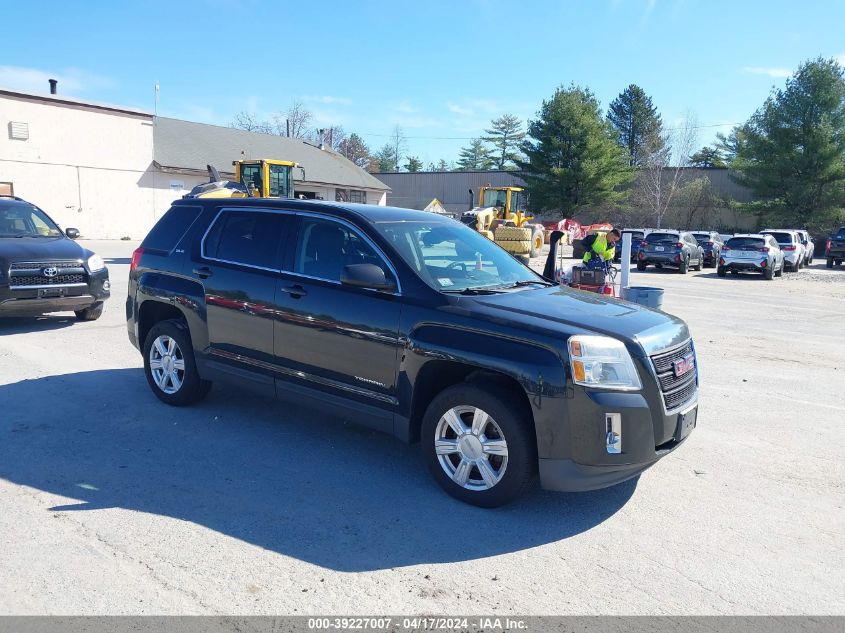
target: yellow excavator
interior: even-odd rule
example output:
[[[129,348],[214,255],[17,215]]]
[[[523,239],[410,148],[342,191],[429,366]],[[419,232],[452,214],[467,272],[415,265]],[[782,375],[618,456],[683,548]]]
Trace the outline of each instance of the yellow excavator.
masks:
[[[523,260],[539,255],[544,243],[543,225],[530,223],[535,217],[524,210],[527,205],[527,195],[524,188],[511,186],[495,187],[489,185],[479,188],[478,206],[473,206],[475,198],[470,188],[470,209],[462,214],[460,220],[495,242],[517,257]]]
[[[232,163],[235,168],[235,181],[224,181],[215,167],[207,165],[210,179],[208,183],[204,183],[193,188],[184,198],[238,198],[249,197],[272,198],[294,198],[293,170],[298,167],[302,172],[302,179],[304,179],[304,170],[297,162],[268,159],[253,159],[251,160],[237,160]]]

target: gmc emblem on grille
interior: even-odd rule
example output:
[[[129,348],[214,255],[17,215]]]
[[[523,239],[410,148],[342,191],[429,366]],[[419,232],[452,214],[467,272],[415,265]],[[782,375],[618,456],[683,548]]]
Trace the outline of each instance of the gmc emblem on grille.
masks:
[[[54,277],[58,275],[58,268],[54,267],[46,267],[42,269],[42,274],[46,277],[50,278]]]
[[[675,376],[679,377],[685,374],[694,368],[695,364],[695,359],[693,354],[689,354],[678,360],[674,361],[673,366]]]

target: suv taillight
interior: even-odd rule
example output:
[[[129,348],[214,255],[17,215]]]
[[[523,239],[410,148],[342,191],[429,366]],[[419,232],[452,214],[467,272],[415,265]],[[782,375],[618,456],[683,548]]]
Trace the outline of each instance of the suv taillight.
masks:
[[[796,250],[796,247],[793,245],[787,245],[782,247],[782,250],[787,251],[792,251]]]
[[[678,248],[683,248],[684,244],[685,243],[679,242],[674,245]]]
[[[768,252],[770,251],[770,247],[766,246],[759,248],[759,251],[762,252]]]
[[[141,256],[144,252],[144,248],[140,247],[133,252],[131,259],[130,266],[130,273],[136,270],[139,264]]]
[[[831,250],[832,240],[830,239],[828,239],[826,245],[826,252],[828,252]]]

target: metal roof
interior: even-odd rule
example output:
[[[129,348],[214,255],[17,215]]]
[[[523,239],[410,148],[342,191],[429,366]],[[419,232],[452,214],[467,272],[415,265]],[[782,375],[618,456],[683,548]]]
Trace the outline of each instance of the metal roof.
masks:
[[[232,174],[232,161],[240,159],[268,158],[295,161],[305,169],[305,182],[353,188],[385,191],[390,189],[387,185],[339,154],[330,149],[323,149],[297,139],[163,117],[156,117],[154,128],[154,161],[161,168],[205,172],[208,164],[215,166],[222,173]],[[299,170],[294,170],[294,177],[298,179],[300,175]]]
[[[31,101],[38,101],[46,103],[64,105],[77,106],[126,114],[141,116],[147,118],[152,118],[153,114],[147,111],[140,109],[80,99],[59,94],[55,94],[36,92],[25,92],[12,89],[8,89],[0,87],[0,96],[21,99]]]

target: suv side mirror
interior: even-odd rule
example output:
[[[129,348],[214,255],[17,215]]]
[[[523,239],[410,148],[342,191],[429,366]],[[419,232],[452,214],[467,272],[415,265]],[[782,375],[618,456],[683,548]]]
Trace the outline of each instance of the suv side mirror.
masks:
[[[344,266],[342,271],[340,280],[342,284],[350,286],[377,290],[390,291],[394,290],[394,284],[387,280],[384,270],[379,266],[372,264],[353,264]]]
[[[71,239],[76,239],[78,238],[80,234],[78,229],[74,228],[67,228],[65,231],[66,236]]]

